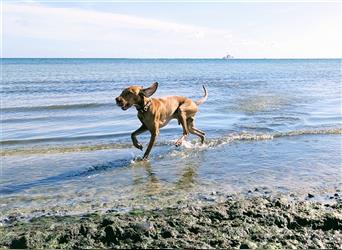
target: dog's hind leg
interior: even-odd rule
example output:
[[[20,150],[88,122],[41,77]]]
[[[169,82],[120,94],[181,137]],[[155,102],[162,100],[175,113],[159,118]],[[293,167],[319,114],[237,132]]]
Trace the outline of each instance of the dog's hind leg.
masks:
[[[187,119],[188,128],[190,133],[196,135],[200,137],[201,143],[204,143],[205,135],[205,133],[203,131],[199,130],[194,127],[194,119],[195,118],[191,117]]]
[[[204,137],[206,133],[205,132],[194,127],[193,126],[193,130],[194,130],[199,133],[203,135]]]

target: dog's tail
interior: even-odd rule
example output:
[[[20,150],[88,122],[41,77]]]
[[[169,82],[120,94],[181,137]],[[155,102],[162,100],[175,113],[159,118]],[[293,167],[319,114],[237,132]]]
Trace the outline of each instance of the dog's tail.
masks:
[[[207,90],[203,84],[202,86],[204,90],[204,96],[200,99],[197,101],[194,102],[198,105],[202,104],[206,101],[208,97],[208,93]]]

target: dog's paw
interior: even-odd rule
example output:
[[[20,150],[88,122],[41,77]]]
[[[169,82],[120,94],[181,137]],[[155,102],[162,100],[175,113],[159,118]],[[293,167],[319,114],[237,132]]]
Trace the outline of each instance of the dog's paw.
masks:
[[[149,156],[144,156],[142,159],[142,161],[146,161],[145,162],[149,160]]]
[[[183,141],[181,140],[177,140],[177,142],[175,144],[176,148],[177,147],[181,146]]]
[[[142,156],[144,157],[138,156],[133,158],[131,163],[144,163],[149,161],[149,157],[147,156]]]
[[[136,156],[138,157],[134,157],[131,162],[132,163],[136,163],[142,161],[142,157],[140,156]]]

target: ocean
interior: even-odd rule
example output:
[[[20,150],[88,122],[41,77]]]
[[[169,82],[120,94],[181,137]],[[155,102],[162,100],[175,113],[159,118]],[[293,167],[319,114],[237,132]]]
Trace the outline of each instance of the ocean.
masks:
[[[235,59],[231,60],[209,59],[2,59],[1,112],[1,140],[0,217],[4,218],[14,213],[20,213],[23,217],[45,214],[72,214],[107,210],[128,211],[138,207],[153,208],[177,204],[177,201],[187,199],[196,202],[210,202],[211,198],[230,193],[245,193],[254,188],[283,193],[295,192],[304,195],[310,192],[319,192],[341,186],[342,136],[341,59]],[[148,86],[155,81],[159,81],[159,87],[154,96],[180,95],[198,99],[203,95],[202,84],[207,87],[209,95],[208,101],[201,105],[196,121],[197,128],[205,131],[207,136],[204,145],[200,144],[196,136],[190,136],[181,148],[175,148],[174,143],[182,135],[182,130],[175,120],[163,129],[147,163],[134,160],[144,153],[132,147],[130,133],[141,126],[134,107],[125,112],[115,105],[115,99],[125,87],[132,85]],[[149,132],[138,137],[145,147],[149,138]]]

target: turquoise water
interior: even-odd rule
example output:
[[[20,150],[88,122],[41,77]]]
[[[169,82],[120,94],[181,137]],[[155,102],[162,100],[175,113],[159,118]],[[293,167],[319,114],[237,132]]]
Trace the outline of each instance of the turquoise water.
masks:
[[[1,140],[2,152],[0,190],[2,201],[0,212],[5,215],[14,211],[22,213],[36,211],[64,211],[68,213],[120,207],[127,209],[137,206],[173,204],[179,199],[195,199],[216,190],[228,192],[241,192],[257,186],[263,186],[279,192],[301,192],[333,188],[341,184],[341,136],[342,132],[341,97],[341,60],[281,60],[145,59],[3,59],[2,63],[1,114],[2,133]],[[135,162],[134,158],[143,154],[131,146],[130,133],[140,126],[134,108],[124,112],[115,105],[115,97],[128,85],[149,86],[154,80],[160,83],[155,96],[182,95],[197,99],[203,95],[201,85],[208,86],[209,100],[201,106],[196,121],[197,127],[207,132],[207,142],[201,146],[195,137],[191,137],[181,148],[175,149],[174,142],[183,132],[175,120],[163,129],[148,163]],[[145,145],[148,141],[148,133],[139,137]]]

